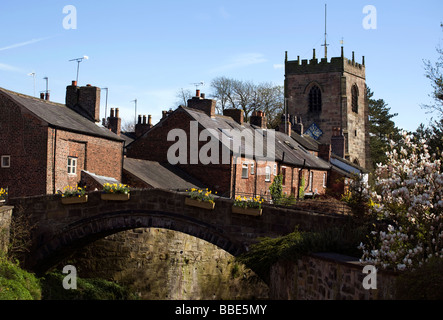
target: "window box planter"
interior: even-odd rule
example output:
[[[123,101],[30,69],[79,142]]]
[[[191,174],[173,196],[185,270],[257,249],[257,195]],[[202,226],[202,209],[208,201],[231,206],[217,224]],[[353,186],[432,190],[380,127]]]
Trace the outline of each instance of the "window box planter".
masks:
[[[127,201],[130,199],[130,195],[129,193],[125,194],[113,194],[103,193],[101,194],[101,198],[102,200],[111,201]]]
[[[63,197],[61,200],[62,204],[68,205],[71,204],[77,204],[86,203],[88,200],[88,195],[82,195],[84,196],[76,197]]]
[[[247,215],[254,216],[261,216],[262,214],[262,209],[256,208],[244,208],[236,206],[233,206],[232,209],[232,213]]]
[[[185,198],[185,204],[189,206],[192,206],[209,210],[213,210],[215,207],[215,202],[203,201],[196,200],[189,198]]]

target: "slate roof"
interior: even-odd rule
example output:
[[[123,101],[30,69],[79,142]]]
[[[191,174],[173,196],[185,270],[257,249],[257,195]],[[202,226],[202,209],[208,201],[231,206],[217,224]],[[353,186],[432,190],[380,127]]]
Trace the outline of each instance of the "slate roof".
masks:
[[[203,184],[193,177],[189,175],[175,166],[168,164],[160,164],[159,162],[129,158],[125,158],[124,161],[123,169],[145,182],[154,188],[157,188],[169,190],[185,190],[193,188],[201,188],[205,187]]]
[[[6,96],[19,105],[23,107],[40,119],[48,123],[50,127],[62,129],[73,132],[80,133],[117,141],[122,141],[124,140],[110,131],[110,130],[98,125],[75,112],[64,105],[10,91],[0,87],[0,93]]]
[[[250,150],[254,150],[254,135],[263,134],[263,154],[267,156],[267,138],[268,130],[264,130],[248,123],[239,124],[230,117],[221,115],[217,115],[210,117],[205,113],[196,109],[185,107],[180,107],[176,111],[181,109],[185,111],[203,127],[206,129],[213,129],[214,132],[217,132],[217,139],[232,151],[234,152],[232,140],[236,138],[239,139],[242,135],[246,137],[245,141],[252,141],[252,145],[249,145]],[[316,156],[312,155],[299,143],[289,136],[281,132],[275,131],[275,159],[280,162],[301,167],[303,166],[315,169],[322,169],[327,170],[330,168],[330,164]],[[245,155],[246,145],[242,143],[241,154]],[[246,129],[251,129],[244,132],[241,132]],[[227,136],[222,138],[223,133]],[[222,130],[227,129],[231,131]]]

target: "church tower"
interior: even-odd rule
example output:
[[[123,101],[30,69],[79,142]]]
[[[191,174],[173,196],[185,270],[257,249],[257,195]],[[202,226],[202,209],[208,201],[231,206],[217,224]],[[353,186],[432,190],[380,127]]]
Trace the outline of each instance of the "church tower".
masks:
[[[321,144],[331,144],[334,153],[356,164],[366,168],[370,168],[369,148],[368,105],[366,95],[365,64],[363,56],[361,65],[355,61],[353,51],[351,60],[344,57],[343,46],[340,57],[332,57],[329,62],[327,58],[317,59],[314,48],[312,60],[300,60],[300,56],[294,61],[288,61],[287,52],[285,58],[285,96],[287,108],[290,118],[301,122],[305,134],[309,134]]]

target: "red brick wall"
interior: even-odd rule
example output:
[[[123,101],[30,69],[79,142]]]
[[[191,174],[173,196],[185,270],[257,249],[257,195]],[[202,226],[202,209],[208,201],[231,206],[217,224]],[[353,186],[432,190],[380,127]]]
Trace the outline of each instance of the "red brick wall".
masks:
[[[25,109],[22,109],[6,97],[0,94],[0,156],[5,155],[11,156],[11,168],[0,168],[0,187],[8,188],[10,198],[25,195],[29,196],[46,194],[46,171],[47,131],[44,123],[37,119]]]
[[[74,133],[58,129],[48,128],[49,135],[48,144],[48,175],[47,193],[52,193],[54,189],[53,179],[54,179],[53,155],[54,151],[53,146],[53,141],[56,140],[55,151],[56,155],[55,162],[55,191],[61,190],[68,185],[74,186],[81,181],[81,171],[84,170],[95,174],[114,178],[121,182],[122,178],[122,161],[123,157],[122,152],[123,147],[122,142],[114,141],[86,135]],[[77,157],[77,170],[76,174],[68,174],[67,167],[68,157]]]

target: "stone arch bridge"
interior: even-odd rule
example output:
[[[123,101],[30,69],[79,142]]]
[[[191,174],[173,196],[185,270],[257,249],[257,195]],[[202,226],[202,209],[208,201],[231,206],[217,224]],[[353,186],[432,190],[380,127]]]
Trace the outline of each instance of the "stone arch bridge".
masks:
[[[122,202],[101,200],[100,192],[90,193],[88,203],[68,205],[62,204],[60,195],[53,195],[15,199],[11,201],[15,211],[24,213],[28,216],[33,227],[32,236],[33,241],[31,251],[25,261],[27,268],[39,274],[43,274],[65,258],[70,256],[75,250],[99,239],[115,233],[137,228],[163,228],[185,233],[207,241],[236,256],[246,251],[249,246],[261,237],[275,237],[293,232],[297,226],[302,230],[320,230],[343,220],[339,215],[323,214],[263,205],[263,216],[257,217],[232,213],[233,200],[222,198],[215,199],[215,210],[208,210],[185,205],[186,194],[156,189],[148,190],[133,190],[129,201]]]

